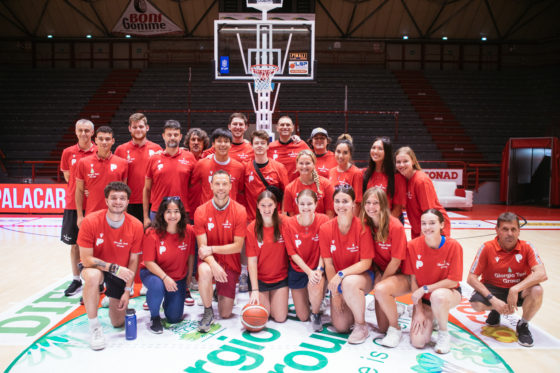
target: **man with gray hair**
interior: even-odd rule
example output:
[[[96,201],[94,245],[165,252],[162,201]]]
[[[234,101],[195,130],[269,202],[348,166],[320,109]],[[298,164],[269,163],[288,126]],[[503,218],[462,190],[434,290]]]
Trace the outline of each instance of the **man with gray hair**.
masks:
[[[70,296],[75,294],[80,291],[82,284],[79,273],[78,262],[79,264],[79,250],[76,241],[78,235],[77,216],[75,198],[74,199],[76,184],[75,180],[76,172],[76,167],[80,159],[95,153],[96,148],[91,139],[94,133],[94,125],[90,120],[84,119],[79,119],[75,125],[75,133],[78,140],[77,144],[71,146],[64,149],[61,157],[60,168],[67,183],[64,214],[63,216],[61,234],[61,241],[71,246],[70,253],[70,257],[73,280],[65,291],[65,296]]]
[[[516,329],[519,344],[530,348],[533,344],[533,339],[528,326],[529,321],[533,318],[542,305],[543,295],[543,289],[540,283],[546,281],[547,277],[544,265],[535,248],[528,242],[519,240],[520,228],[519,220],[516,214],[507,211],[498,217],[496,229],[497,235],[495,239],[484,243],[477,253],[468,275],[467,282],[475,290],[470,299],[471,306],[477,311],[490,310],[486,323],[492,326],[500,325],[500,316],[514,314],[518,307],[522,307],[522,318],[518,321]]]

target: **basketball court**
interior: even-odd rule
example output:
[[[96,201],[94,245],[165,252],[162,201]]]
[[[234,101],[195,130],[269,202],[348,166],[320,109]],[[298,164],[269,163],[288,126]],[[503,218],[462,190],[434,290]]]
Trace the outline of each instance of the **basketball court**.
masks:
[[[530,325],[536,344],[531,348],[520,347],[515,340],[514,326],[520,313],[503,319],[500,329],[484,326],[485,313],[472,311],[466,299],[451,313],[452,352],[446,355],[435,354],[432,346],[418,351],[410,346],[406,331],[410,318],[407,297],[399,298],[402,302],[400,322],[405,332],[398,349],[389,349],[374,343],[381,334],[375,332],[374,311],[366,310],[366,319],[370,326],[370,336],[364,344],[353,346],[346,343],[347,336],[329,332],[313,333],[309,324],[290,319],[284,324],[269,322],[265,331],[253,334],[244,333],[238,314],[248,298],[247,294],[239,294],[233,319],[218,320],[215,328],[207,336],[196,333],[196,325],[202,313],[202,306],[185,307],[185,320],[179,324],[166,328],[163,335],[153,335],[146,330],[150,312],[142,310],[143,297],[138,296],[130,303],[137,309],[138,325],[138,339],[126,341],[123,329],[113,329],[109,324],[105,308],[100,313],[107,339],[107,348],[99,353],[90,350],[88,344],[88,327],[83,308],[79,306],[79,296],[64,297],[63,292],[71,278],[68,268],[68,247],[59,241],[61,216],[5,216],[0,219],[0,253],[7,263],[0,291],[0,354],[3,368],[13,372],[30,372],[51,370],[70,371],[79,362],[81,371],[95,371],[100,358],[108,364],[121,364],[124,356],[150,356],[148,359],[126,358],[127,368],[145,371],[148,366],[165,371],[207,371],[212,372],[237,371],[242,365],[253,371],[296,371],[301,370],[375,372],[402,370],[466,372],[504,372],[529,370],[554,371],[559,361],[560,343],[560,328],[555,320],[558,307],[560,260],[556,248],[560,238],[560,214],[558,210],[525,206],[477,205],[470,211],[452,210],[453,237],[459,240],[464,250],[464,278],[479,246],[494,236],[493,226],[495,218],[499,213],[509,209],[528,220],[519,237],[534,244],[544,261],[549,279],[542,284],[545,291],[543,306]],[[463,282],[464,297],[468,297],[468,286]],[[328,323],[328,317],[323,315],[323,321]],[[157,355],[162,359],[150,358]]]

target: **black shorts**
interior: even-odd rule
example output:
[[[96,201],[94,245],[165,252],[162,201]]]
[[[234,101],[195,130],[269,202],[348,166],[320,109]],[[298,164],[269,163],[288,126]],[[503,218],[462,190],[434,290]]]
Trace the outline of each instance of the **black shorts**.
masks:
[[[77,224],[77,212],[78,211],[74,210],[64,209],[62,224],[60,240],[65,244],[72,245],[76,244],[76,242],[79,230]]]
[[[125,281],[119,278],[108,272],[104,272],[104,280],[106,288],[105,295],[112,298],[120,299],[124,292],[126,284]]]
[[[135,217],[141,222],[143,222],[143,204],[141,203],[139,204],[129,204],[127,208],[127,212],[131,215]]]
[[[421,299],[423,304],[425,304],[429,306],[431,306],[431,301],[426,299],[422,297]],[[454,290],[458,292],[461,296],[462,295],[462,291],[460,285],[459,287],[451,289],[449,290]]]
[[[489,291],[497,298],[507,303],[507,299],[509,292],[509,288],[504,288],[498,287],[488,284],[484,284]],[[470,302],[479,302],[484,304],[487,306],[491,306],[490,300],[488,300],[475,290],[470,298]],[[517,304],[518,307],[521,307],[523,305],[524,297],[523,299],[520,292],[519,294]]]
[[[302,289],[307,287],[309,279],[308,278],[307,274],[303,272],[296,271],[291,265],[289,265],[288,276],[288,285],[290,289]]]
[[[259,280],[258,281],[259,292],[263,292],[275,290],[284,287],[288,286],[288,277],[287,277],[282,280],[277,282],[271,283],[266,283]],[[249,280],[249,291],[253,290],[252,289],[251,283]]]

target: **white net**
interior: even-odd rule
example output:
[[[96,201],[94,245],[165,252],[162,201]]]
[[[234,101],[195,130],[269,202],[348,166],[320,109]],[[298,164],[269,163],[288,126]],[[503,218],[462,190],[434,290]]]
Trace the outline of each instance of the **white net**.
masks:
[[[261,92],[272,91],[272,87],[271,83],[274,75],[279,69],[279,67],[275,65],[269,64],[259,64],[251,66],[251,71],[253,75],[255,92]]]

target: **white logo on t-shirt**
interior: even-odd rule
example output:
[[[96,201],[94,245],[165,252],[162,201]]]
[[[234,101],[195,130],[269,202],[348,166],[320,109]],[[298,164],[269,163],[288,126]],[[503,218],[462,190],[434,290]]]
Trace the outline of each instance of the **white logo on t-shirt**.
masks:
[[[335,241],[333,239],[330,247],[330,250],[332,254],[336,249]]]
[[[300,235],[296,234],[295,237],[296,238],[295,242],[296,248],[300,248],[298,247],[300,246],[302,242],[299,238],[298,236]]]
[[[515,257],[516,260],[519,264],[523,258],[522,254],[516,254]]]
[[[117,165],[115,164],[110,164],[110,170],[113,171],[117,169]]]
[[[164,245],[164,241],[160,241],[160,245],[159,250],[160,255],[164,253],[166,251],[166,247]]]
[[[211,231],[215,226],[213,222],[212,223],[212,218],[209,218],[208,226],[208,230]]]
[[[421,255],[417,255],[418,259],[416,262],[416,268],[418,269],[422,267],[423,266],[423,262],[419,259],[421,259]]]

